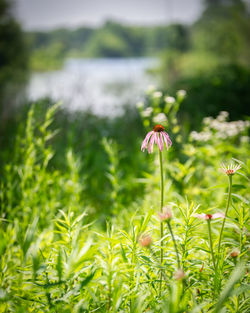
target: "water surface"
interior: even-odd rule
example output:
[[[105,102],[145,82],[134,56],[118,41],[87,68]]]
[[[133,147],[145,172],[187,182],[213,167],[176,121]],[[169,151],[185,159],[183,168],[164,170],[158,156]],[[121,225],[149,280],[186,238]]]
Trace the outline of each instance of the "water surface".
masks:
[[[27,90],[27,95],[30,100],[36,100],[42,97],[49,97],[56,101],[61,100],[64,106],[70,110],[82,110],[89,109],[94,113],[100,115],[113,115],[121,113],[123,104],[129,104],[133,105],[142,98],[149,84],[156,84],[155,78],[147,73],[148,69],[156,67],[158,63],[157,59],[145,58],[118,58],[114,59],[68,59],[65,63],[64,68],[58,71],[39,73],[32,74]]]

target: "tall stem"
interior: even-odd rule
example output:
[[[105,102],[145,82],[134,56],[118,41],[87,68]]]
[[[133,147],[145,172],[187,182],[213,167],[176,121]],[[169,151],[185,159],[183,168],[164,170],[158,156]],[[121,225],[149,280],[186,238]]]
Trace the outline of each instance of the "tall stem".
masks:
[[[213,245],[212,241],[211,228],[210,219],[207,220],[208,226],[209,239],[210,245],[210,250],[212,257],[213,264],[215,272],[216,272],[216,267],[215,258],[213,250]]]
[[[176,254],[177,261],[178,267],[178,269],[182,269],[181,268],[179,256],[178,250],[176,242],[172,229],[170,222],[170,219],[167,223],[171,236],[173,241]]]
[[[159,159],[160,165],[161,181],[161,186],[160,184],[161,191],[161,195],[160,208],[161,214],[163,211],[164,192],[164,182],[163,169],[162,152],[159,148]],[[163,223],[161,220],[160,225],[160,263],[162,267],[163,259]],[[160,281],[159,296],[161,296],[162,281],[163,275],[163,269],[161,269],[160,272]]]
[[[219,238],[218,251],[218,256],[220,252],[221,242],[223,234],[223,233],[225,222],[227,215],[228,211],[231,198],[232,182],[232,175],[227,176],[229,177],[229,183],[228,196],[226,209],[225,214],[225,216],[223,220],[221,229]]]

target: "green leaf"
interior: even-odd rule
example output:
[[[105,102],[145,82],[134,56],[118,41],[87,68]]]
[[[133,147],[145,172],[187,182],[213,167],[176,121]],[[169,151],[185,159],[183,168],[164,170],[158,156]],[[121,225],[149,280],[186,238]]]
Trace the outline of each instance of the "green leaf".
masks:
[[[95,271],[93,272],[89,275],[81,282],[80,287],[81,289],[87,285],[93,278],[95,274]]]
[[[225,301],[232,295],[235,284],[240,281],[240,280],[243,276],[245,272],[245,265],[242,261],[241,263],[239,263],[232,273],[225,286],[215,307],[214,313],[219,313],[221,310]]]

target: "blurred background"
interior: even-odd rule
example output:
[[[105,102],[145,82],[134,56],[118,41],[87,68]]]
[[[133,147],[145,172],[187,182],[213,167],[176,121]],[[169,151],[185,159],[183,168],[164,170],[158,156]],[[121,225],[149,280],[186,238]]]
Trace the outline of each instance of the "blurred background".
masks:
[[[217,116],[220,111],[228,111],[230,120],[249,120],[250,84],[250,1],[234,0],[154,0],[121,1],[113,0],[42,0],[0,0],[0,157],[1,163],[0,168],[14,157],[13,149],[17,136],[21,134],[26,124],[27,112],[32,104],[36,107],[35,114],[37,119],[41,118],[49,107],[57,101],[61,101],[61,108],[56,114],[53,127],[60,130],[52,140],[55,152],[50,164],[51,168],[62,169],[66,166],[65,157],[69,147],[82,159],[81,173],[89,176],[85,191],[94,206],[97,200],[104,200],[106,182],[104,178],[97,180],[96,176],[104,177],[110,155],[103,147],[103,137],[111,138],[117,143],[122,171],[121,175],[125,176],[129,173],[140,176],[145,166],[140,164],[140,155],[135,162],[134,153],[139,150],[138,143],[145,133],[145,127],[135,104],[148,98],[148,87],[163,93],[157,95],[175,96],[176,90],[185,89],[188,94],[181,104],[177,116],[181,127],[180,131],[184,139],[193,130],[200,131],[202,119],[207,116]],[[133,190],[124,197],[124,203],[131,200],[134,194],[139,194],[142,186],[133,186]],[[96,189],[103,191],[96,195]]]

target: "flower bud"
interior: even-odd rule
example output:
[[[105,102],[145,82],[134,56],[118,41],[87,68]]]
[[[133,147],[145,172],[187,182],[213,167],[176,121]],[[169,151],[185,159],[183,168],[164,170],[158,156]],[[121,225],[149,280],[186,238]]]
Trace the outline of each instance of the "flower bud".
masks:
[[[163,210],[163,212],[158,213],[158,214],[160,221],[169,221],[172,217],[172,211],[170,207],[164,207]]]
[[[236,249],[234,250],[230,253],[230,255],[233,259],[234,258],[238,257],[240,253],[241,252],[237,249]]]
[[[143,247],[148,247],[152,244],[152,240],[151,236],[147,235],[143,235],[139,240],[140,245]]]
[[[184,279],[186,275],[182,269],[180,269],[176,271],[173,276],[174,276],[174,279],[178,281],[183,279],[183,277]]]

